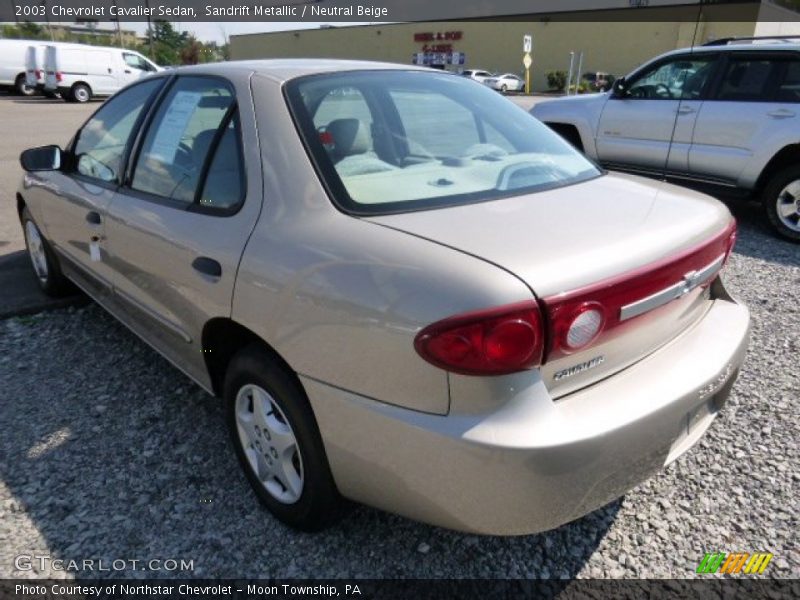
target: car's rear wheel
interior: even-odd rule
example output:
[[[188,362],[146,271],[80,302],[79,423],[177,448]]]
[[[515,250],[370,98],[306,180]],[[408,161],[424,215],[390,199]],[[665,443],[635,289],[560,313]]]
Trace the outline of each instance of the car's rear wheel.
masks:
[[[34,221],[27,208],[23,208],[22,219],[26,248],[35,274],[40,287],[45,294],[54,297],[63,296],[73,291],[72,285],[62,272],[57,258]]]
[[[269,352],[256,344],[242,351],[233,358],[227,372],[224,389],[228,425],[237,456],[253,489],[261,502],[280,520],[291,527],[307,531],[319,530],[334,520],[340,513],[342,503],[331,474],[321,437],[308,400],[298,380]]]
[[[30,96],[34,94],[35,90],[34,88],[30,87],[26,84],[25,75],[21,74],[17,76],[15,81],[14,88],[17,93],[24,96]]]
[[[800,166],[791,166],[780,171],[771,178],[764,190],[762,201],[767,218],[774,229],[781,237],[800,244]]]
[[[70,95],[72,99],[76,102],[81,103],[86,103],[91,99],[92,95],[91,90],[88,85],[80,83],[75,83],[72,87],[70,91]]]

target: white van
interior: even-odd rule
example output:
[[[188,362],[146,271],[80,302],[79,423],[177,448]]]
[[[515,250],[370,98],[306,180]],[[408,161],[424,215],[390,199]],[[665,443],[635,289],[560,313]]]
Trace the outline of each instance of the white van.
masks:
[[[109,96],[130,83],[162,69],[139,53],[131,50],[110,47],[78,46],[63,47],[55,45],[48,45],[45,52],[45,92],[59,92],[66,101],[86,102],[94,97]]]
[[[0,87],[12,92],[25,95],[32,95],[36,89],[26,84],[26,53],[29,45],[36,45],[44,43],[33,40],[0,39]]]

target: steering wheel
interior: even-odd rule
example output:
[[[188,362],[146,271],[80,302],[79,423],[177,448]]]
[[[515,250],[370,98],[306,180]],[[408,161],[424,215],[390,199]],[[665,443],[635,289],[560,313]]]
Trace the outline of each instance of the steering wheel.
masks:
[[[657,83],[654,87],[654,95],[660,97],[665,97],[672,100],[672,94],[669,88],[666,84],[662,83]]]

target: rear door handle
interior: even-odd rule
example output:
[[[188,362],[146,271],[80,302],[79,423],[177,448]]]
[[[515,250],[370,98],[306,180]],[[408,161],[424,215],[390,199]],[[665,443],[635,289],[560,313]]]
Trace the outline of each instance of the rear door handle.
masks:
[[[208,257],[201,257],[196,258],[192,263],[192,267],[200,273],[213,277],[220,277],[222,274],[222,269],[220,263],[217,261]]]
[[[794,117],[796,113],[788,109],[777,109],[767,113],[769,117],[778,118],[787,118]]]
[[[101,217],[99,213],[95,211],[89,211],[86,216],[86,221],[93,225],[100,225],[102,221]]]
[[[677,113],[680,114],[688,114],[696,112],[696,111],[697,110],[690,106],[682,106],[677,109]]]
[[[127,69],[124,71],[126,74],[130,74],[131,72],[131,71]]]

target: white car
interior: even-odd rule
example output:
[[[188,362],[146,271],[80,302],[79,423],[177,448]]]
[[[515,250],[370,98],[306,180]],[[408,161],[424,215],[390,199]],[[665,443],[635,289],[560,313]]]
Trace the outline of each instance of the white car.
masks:
[[[481,83],[485,82],[485,80],[494,76],[491,72],[483,70],[466,70],[462,72],[462,76],[472,79]]]
[[[65,100],[84,103],[97,96],[110,96],[127,85],[139,79],[162,69],[139,53],[131,50],[110,47],[80,46],[63,47],[54,45],[48,45],[45,54],[45,83],[44,88],[46,92],[60,93]]]
[[[672,51],[650,61],[626,77],[616,80],[613,91],[540,102],[530,112],[588,156],[609,168],[673,180],[727,197],[739,196],[759,201],[772,228],[785,239],[800,243],[800,79],[800,44],[790,39],[755,38],[720,40],[704,46]]]
[[[509,73],[488,78],[482,82],[493,89],[503,92],[503,93],[511,91],[520,91],[524,90],[525,84],[524,80],[514,74]]]

